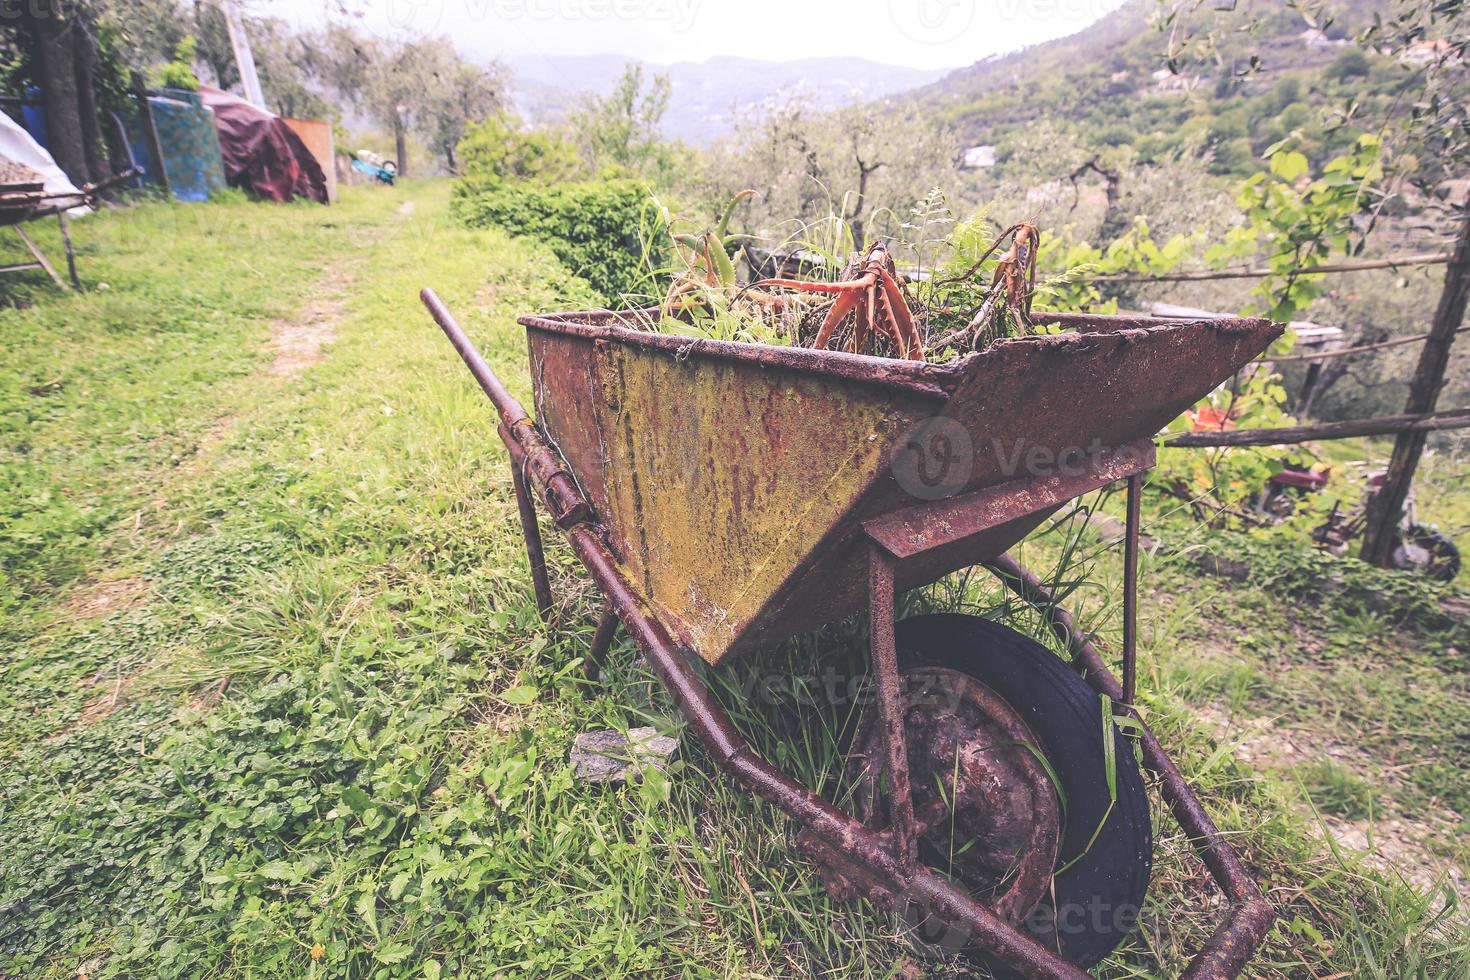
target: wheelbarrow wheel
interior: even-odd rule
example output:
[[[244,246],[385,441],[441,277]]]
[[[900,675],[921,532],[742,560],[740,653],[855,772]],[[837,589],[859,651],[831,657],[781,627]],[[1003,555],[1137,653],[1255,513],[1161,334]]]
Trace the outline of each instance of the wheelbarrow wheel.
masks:
[[[976,898],[1071,961],[1088,968],[1104,958],[1134,929],[1149,881],[1152,859],[1150,808],[1130,741],[1110,722],[1105,731],[1100,698],[1062,659],[1032,640],[996,622],[965,615],[927,615],[898,623],[896,641],[906,706],[905,725],[922,862],[963,882]],[[862,719],[848,764],[857,817],[872,827],[887,827],[878,713],[870,708]],[[966,939],[926,922],[916,939],[954,951],[964,948]],[[1113,739],[1111,780],[1104,737]]]

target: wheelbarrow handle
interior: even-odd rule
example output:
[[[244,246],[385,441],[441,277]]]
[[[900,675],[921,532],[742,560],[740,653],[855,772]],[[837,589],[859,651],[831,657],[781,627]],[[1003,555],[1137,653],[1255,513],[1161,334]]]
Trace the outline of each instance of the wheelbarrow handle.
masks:
[[[564,530],[592,517],[591,509],[573,477],[563,466],[560,456],[539,431],[521,404],[511,395],[432,289],[426,288],[421,291],[422,301],[462,358],[481,387],[494,404],[502,421],[501,434],[508,447],[518,450],[524,462],[517,478],[528,481],[541,495],[553,520]]]
[[[522,405],[509,392],[451,314],[443,302],[431,288],[421,290],[421,300],[462,358],[481,387],[494,404],[505,426],[512,431],[519,425],[531,424],[530,417]]]

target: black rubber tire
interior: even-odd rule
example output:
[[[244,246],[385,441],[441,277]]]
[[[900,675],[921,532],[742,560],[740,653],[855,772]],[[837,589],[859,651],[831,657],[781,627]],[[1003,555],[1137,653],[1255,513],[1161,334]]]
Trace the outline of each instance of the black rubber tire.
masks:
[[[1461,555],[1455,544],[1444,534],[1433,527],[1415,524],[1408,528],[1407,532],[1400,532],[1400,541],[1405,536],[1411,538],[1414,543],[1429,550],[1432,555],[1432,567],[1425,570],[1426,574],[1439,581],[1447,583],[1453,581],[1458,575],[1462,566]]]
[[[1054,878],[1055,905],[1036,912],[1027,921],[1028,930],[1047,946],[1086,969],[1103,960],[1135,928],[1150,879],[1153,849],[1149,802],[1131,743],[1113,724],[1117,799],[1110,814],[1104,750],[1101,699],[1066,662],[1038,643],[996,622],[973,616],[944,614],[912,617],[897,624],[896,641],[900,669],[929,665],[963,671],[991,688],[1016,710],[1036,737],[1066,797],[1058,868],[1076,861]]]

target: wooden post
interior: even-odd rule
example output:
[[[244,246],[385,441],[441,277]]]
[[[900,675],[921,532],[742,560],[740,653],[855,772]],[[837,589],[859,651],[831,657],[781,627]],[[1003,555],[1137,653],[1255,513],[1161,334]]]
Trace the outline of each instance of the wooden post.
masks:
[[[145,81],[141,73],[135,71],[132,75],[132,83],[140,114],[146,148],[150,156],[150,172],[166,195],[171,195],[171,189],[165,166],[165,159],[162,144],[154,122]]]
[[[81,283],[78,274],[74,246],[70,233],[66,210],[61,210],[57,212],[60,233],[63,243],[68,269],[69,277],[73,288],[81,290]]]
[[[267,108],[258,77],[256,65],[240,11],[236,0],[224,0],[222,5],[228,33],[247,100],[262,109]]]
[[[1434,412],[1444,382],[1454,338],[1463,321],[1470,292],[1470,194],[1466,194],[1456,245],[1446,271],[1444,286],[1428,338],[1424,345],[1410,388],[1405,414],[1425,414]],[[1384,486],[1371,500],[1361,557],[1380,568],[1389,566],[1402,513],[1427,437],[1425,431],[1409,430],[1397,436]]]

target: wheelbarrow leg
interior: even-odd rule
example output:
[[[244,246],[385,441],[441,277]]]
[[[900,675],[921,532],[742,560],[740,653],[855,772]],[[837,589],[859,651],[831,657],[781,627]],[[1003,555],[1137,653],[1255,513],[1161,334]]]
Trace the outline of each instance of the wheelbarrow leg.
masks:
[[[547,574],[544,552],[533,499],[527,488],[520,466],[513,459],[511,467],[514,487],[539,613],[543,621],[549,621],[553,605],[552,595]]]
[[[69,277],[73,288],[80,290],[81,284],[78,274],[74,247],[70,233],[67,215],[65,211],[59,211],[58,215],[59,227],[67,262]]]
[[[902,862],[911,864],[917,862],[917,844],[914,831],[915,820],[908,761],[903,699],[896,658],[895,627],[896,615],[892,561],[879,545],[875,543],[869,545],[870,636],[871,655],[889,786],[889,813],[893,834],[895,856]]]
[[[1140,501],[1144,474],[1129,476],[1127,483],[1127,514],[1124,555],[1124,577],[1122,689],[1124,704],[1134,704],[1136,693],[1138,553],[1140,533]]]
[[[586,663],[585,674],[588,680],[595,681],[599,679],[617,629],[619,622],[615,609],[610,603],[605,603],[601,612],[596,631],[590,646]]]

